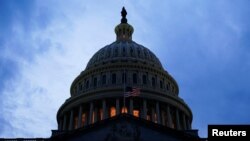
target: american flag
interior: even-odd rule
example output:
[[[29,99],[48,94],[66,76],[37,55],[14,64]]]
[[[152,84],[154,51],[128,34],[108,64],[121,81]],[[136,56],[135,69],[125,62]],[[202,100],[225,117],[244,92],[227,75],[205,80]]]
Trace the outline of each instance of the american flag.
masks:
[[[124,97],[137,96],[141,95],[140,94],[140,88],[135,87],[131,88],[133,87],[127,87],[126,90],[125,94],[124,92]]]

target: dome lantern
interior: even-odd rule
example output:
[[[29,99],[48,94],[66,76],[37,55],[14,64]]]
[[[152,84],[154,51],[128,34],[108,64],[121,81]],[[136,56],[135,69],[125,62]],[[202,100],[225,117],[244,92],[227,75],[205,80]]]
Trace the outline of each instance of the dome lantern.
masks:
[[[127,13],[124,7],[123,7],[121,12],[121,16],[122,16],[121,22],[120,24],[116,26],[115,30],[116,36],[116,40],[132,40],[133,28],[132,26],[127,23],[127,21],[126,17]]]

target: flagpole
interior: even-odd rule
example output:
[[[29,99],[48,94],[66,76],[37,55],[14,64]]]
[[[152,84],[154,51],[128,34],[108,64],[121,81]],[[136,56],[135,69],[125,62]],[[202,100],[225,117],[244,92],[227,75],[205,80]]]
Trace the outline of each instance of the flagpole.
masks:
[[[123,91],[123,102],[124,114],[125,112],[125,105],[126,107],[125,102],[125,69],[124,67],[123,80],[124,84]]]

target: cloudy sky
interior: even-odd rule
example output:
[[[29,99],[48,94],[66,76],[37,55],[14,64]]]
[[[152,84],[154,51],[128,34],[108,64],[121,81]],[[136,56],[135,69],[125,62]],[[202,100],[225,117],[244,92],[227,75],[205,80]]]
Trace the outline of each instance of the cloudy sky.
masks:
[[[91,56],[102,47],[115,41],[114,27],[120,23],[120,13],[122,6],[126,6],[128,21],[134,28],[133,40],[147,47],[157,55],[165,68],[178,82],[181,96],[193,111],[193,129],[199,129],[200,136],[207,137],[207,124],[250,124],[250,13],[250,0],[146,0],[95,0],[59,0],[0,0],[0,137],[51,137],[51,129],[57,129],[56,116],[58,108],[70,96],[69,88],[72,81],[85,67]]]

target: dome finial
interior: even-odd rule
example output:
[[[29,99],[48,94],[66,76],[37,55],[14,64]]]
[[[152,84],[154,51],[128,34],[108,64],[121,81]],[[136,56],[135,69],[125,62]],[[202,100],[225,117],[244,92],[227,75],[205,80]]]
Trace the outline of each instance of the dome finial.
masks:
[[[122,20],[121,18],[121,23],[127,23],[126,15],[127,15],[126,9],[123,7],[121,12]]]

